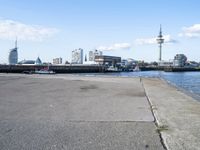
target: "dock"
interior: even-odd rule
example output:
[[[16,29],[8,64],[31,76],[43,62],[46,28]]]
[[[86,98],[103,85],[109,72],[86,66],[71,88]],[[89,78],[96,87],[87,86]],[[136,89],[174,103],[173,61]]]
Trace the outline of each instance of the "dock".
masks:
[[[34,149],[43,150],[53,149],[60,150],[72,150],[76,149],[87,150],[100,150],[104,149],[115,150],[127,149],[128,150],[139,150],[143,149],[154,150],[171,150],[188,149],[197,150],[200,146],[199,136],[200,110],[200,103],[191,97],[174,87],[170,85],[164,80],[153,78],[126,77],[92,76],[82,76],[66,74],[57,74],[53,76],[38,75],[34,74],[30,75],[22,74],[0,74],[0,144],[1,150],[13,149],[18,150],[25,149],[36,150]]]

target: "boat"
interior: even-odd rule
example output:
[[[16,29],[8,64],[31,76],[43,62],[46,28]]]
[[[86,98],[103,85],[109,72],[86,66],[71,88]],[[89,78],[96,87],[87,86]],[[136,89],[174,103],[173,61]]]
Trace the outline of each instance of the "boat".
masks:
[[[118,68],[111,66],[107,68],[107,72],[119,72],[122,71],[118,69]]]
[[[48,67],[40,70],[35,70],[35,72],[33,73],[38,74],[55,74],[55,72],[51,70],[49,70],[49,65]]]
[[[141,71],[138,65],[132,70],[135,72]]]
[[[38,74],[55,74],[55,72],[54,71],[44,70],[43,69],[41,70],[36,71],[33,73]]]

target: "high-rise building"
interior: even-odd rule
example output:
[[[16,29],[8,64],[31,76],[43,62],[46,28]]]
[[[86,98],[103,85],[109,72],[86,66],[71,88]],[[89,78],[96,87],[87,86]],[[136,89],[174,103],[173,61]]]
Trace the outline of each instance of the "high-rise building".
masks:
[[[74,64],[83,64],[83,49],[79,48],[80,49],[76,49],[72,51],[72,59],[71,63]]]
[[[18,62],[18,53],[17,40],[15,42],[15,48],[11,49],[10,50],[9,54],[8,59],[9,64],[14,65],[12,64],[17,64]]]
[[[94,61],[94,55],[93,51],[89,51],[89,61]]]
[[[92,51],[89,51],[89,61],[95,61],[95,56],[102,56],[103,55],[102,51],[96,50]]]
[[[59,58],[54,58],[53,60],[53,64],[62,64],[62,58],[61,57]]]

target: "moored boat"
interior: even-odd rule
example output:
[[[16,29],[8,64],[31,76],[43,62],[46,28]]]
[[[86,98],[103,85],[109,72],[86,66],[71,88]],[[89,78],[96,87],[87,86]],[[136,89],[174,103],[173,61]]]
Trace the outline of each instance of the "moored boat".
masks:
[[[55,72],[54,71],[44,70],[40,70],[33,72],[36,74],[55,74]]]

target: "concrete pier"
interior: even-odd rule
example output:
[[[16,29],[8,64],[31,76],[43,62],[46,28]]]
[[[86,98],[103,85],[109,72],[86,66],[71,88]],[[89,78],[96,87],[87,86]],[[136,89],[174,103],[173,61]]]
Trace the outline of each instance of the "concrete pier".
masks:
[[[195,100],[191,97],[185,94],[174,87],[169,85],[166,81],[158,79],[143,79],[144,87],[147,95],[151,103],[153,112],[155,116],[157,125],[161,133],[161,135],[167,149],[172,150],[200,150],[200,139],[199,141],[200,135],[200,102]]]
[[[200,104],[190,97],[172,87],[163,81],[156,79],[125,78],[115,77],[86,77],[71,75],[31,75],[9,74],[0,74],[0,146],[2,150],[41,149],[71,150],[78,149],[83,150],[104,149],[115,150],[128,149],[141,150],[145,149],[156,150],[161,150],[166,148],[171,149],[196,149],[200,146],[198,140],[199,132]]]

